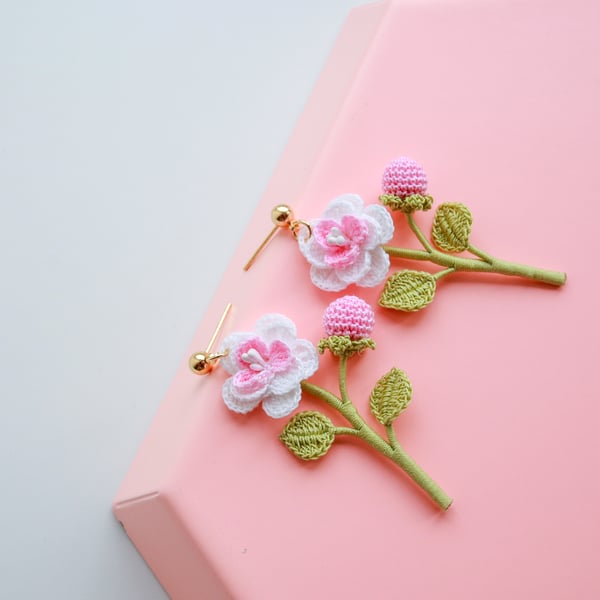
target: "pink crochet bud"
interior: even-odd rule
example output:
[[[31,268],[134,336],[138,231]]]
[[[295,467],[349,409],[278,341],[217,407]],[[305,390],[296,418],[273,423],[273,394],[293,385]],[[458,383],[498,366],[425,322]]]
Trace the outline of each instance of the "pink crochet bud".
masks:
[[[348,295],[335,300],[327,308],[323,316],[323,325],[327,336],[347,336],[354,341],[370,337],[374,326],[374,311],[366,302],[356,296]]]
[[[400,197],[416,194],[425,194],[427,187],[427,178],[424,169],[417,162],[410,158],[406,157],[400,157],[389,164],[384,171],[382,179],[382,189],[384,194],[394,195]]]

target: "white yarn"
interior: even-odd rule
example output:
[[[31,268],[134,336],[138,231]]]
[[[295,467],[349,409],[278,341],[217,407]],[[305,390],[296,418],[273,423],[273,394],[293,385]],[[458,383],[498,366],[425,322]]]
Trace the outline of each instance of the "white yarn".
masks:
[[[336,221],[336,225],[330,230],[326,238],[329,249],[322,246],[314,234],[309,239],[298,237],[299,249],[311,265],[310,274],[312,282],[322,290],[335,292],[340,291],[352,284],[363,287],[373,287],[382,283],[386,276],[390,265],[389,257],[380,247],[392,239],[394,231],[394,225],[390,215],[384,207],[379,205],[364,206],[363,200],[357,194],[345,194],[334,199],[328,206],[320,219],[313,220],[310,224],[314,231],[324,222]],[[355,244],[357,253],[351,264],[340,266],[331,266],[325,258],[345,245],[352,246],[352,240],[344,235],[341,225],[342,218],[348,215],[357,218],[368,228],[368,236],[359,244]]]
[[[288,318],[279,314],[268,314],[258,319],[253,333],[233,333],[226,337],[222,344],[222,351],[227,351],[227,355],[221,361],[222,366],[233,376],[225,380],[222,391],[223,399],[227,407],[234,412],[245,414],[251,411],[261,403],[266,414],[274,418],[286,417],[298,407],[301,397],[300,382],[314,374],[318,368],[318,352],[309,340],[297,339],[295,324]],[[284,352],[286,359],[278,362],[270,356],[263,356],[255,346],[262,343],[267,349],[271,349],[274,342],[279,342],[276,346]],[[240,353],[239,348],[245,343],[251,346],[244,352]],[[250,389],[244,389],[247,381]]]

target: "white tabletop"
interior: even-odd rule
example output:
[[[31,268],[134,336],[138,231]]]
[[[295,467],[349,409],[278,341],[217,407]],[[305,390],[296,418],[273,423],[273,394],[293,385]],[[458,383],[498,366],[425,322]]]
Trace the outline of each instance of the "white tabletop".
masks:
[[[2,568],[1,597],[14,599],[151,600],[167,597],[110,513],[111,500],[125,474],[254,207],[350,8],[362,0],[167,2],[33,0],[0,3],[0,249],[1,397],[0,455],[3,477],[0,558]]]

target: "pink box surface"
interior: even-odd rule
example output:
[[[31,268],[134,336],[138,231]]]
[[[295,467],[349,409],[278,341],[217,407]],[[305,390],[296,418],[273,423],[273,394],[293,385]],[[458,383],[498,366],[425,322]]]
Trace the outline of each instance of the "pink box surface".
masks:
[[[593,1],[527,1],[430,3],[381,2],[352,11],[207,314],[115,500],[114,513],[173,599],[295,600],[309,598],[591,599],[600,597],[600,498],[598,436],[598,278],[593,264],[599,208],[600,90],[600,3]],[[225,330],[249,331],[260,314],[280,311],[295,320],[302,337],[318,342],[322,309],[336,297],[309,284],[308,267],[290,236],[279,235],[247,274],[240,270],[269,224],[270,208],[281,200],[293,204],[299,218],[317,217],[333,196],[356,191],[369,203],[377,201],[381,171],[393,157],[410,155],[425,166],[436,202],[465,202],[474,213],[473,242],[504,258],[567,271],[568,283],[562,290],[497,276],[458,275],[441,282],[434,303],[419,314],[404,314],[377,308],[374,336],[379,348],[361,357],[351,371],[350,392],[366,415],[369,391],[378,377],[395,365],[407,371],[415,389],[412,404],[397,422],[401,444],[455,499],[450,511],[441,513],[402,474],[354,441],[338,443],[323,460],[304,464],[290,455],[277,439],[284,422],[270,419],[259,410],[247,416],[234,415],[223,406],[219,391],[227,374],[221,369],[202,379],[189,373],[187,355],[204,347],[226,302],[236,305]],[[334,389],[336,376],[327,357],[313,380]],[[396,217],[396,243],[413,242],[403,221]],[[349,289],[375,305],[380,289]],[[425,228],[431,224],[432,211],[415,217]],[[318,402],[306,397],[301,409],[321,409]],[[398,260],[392,270],[416,265]]]

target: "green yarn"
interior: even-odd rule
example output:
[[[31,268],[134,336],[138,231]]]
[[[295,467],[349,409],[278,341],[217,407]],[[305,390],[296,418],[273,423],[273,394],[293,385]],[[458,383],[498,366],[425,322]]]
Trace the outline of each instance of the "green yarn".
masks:
[[[379,379],[372,392],[370,398],[370,404],[371,412],[382,425],[387,426],[391,424],[409,404],[412,394],[412,386],[405,372],[395,367]]]
[[[384,194],[379,197],[379,200],[386,206],[392,210],[407,213],[411,213],[417,210],[421,210],[425,211],[430,209],[433,202],[433,198],[427,195],[413,194],[405,196],[400,196]]]
[[[408,270],[403,270],[392,275],[387,280],[379,300],[379,304],[383,307],[409,312],[421,310],[433,300],[436,289],[436,279],[431,273]]]
[[[292,454],[303,460],[315,460],[325,455],[331,447],[335,438],[335,427],[329,418],[317,411],[306,411],[297,414],[289,421],[280,435],[280,439]]]
[[[341,354],[339,364],[339,385],[340,395],[338,396],[308,381],[301,381],[302,391],[324,402],[347,420],[351,427],[338,427],[326,416],[316,411],[307,411],[296,414],[285,426],[280,436],[282,442],[293,455],[303,460],[316,460],[324,456],[330,449],[338,436],[350,436],[359,438],[400,467],[441,509],[446,510],[453,501],[415,462],[403,449],[398,442],[392,423],[409,404],[412,393],[412,387],[405,373],[399,369],[393,368],[379,379],[371,394],[370,404],[372,412],[379,422],[385,426],[387,438],[379,434],[366,423],[349,397],[347,386],[347,368],[349,356]]]
[[[465,250],[469,247],[469,240],[473,219],[470,211],[465,205],[458,203],[446,203],[441,205],[437,208],[432,227],[432,239],[438,248],[451,252],[461,252]]]
[[[400,467],[441,509],[447,510],[452,503],[452,499],[404,450],[397,440],[391,424],[385,428],[389,436],[387,440],[374,431],[364,420],[351,402],[345,402],[330,392],[318,386],[307,381],[302,381],[302,387],[303,391],[323,401],[341,414],[353,426],[349,428],[335,427],[335,435],[348,435],[362,439],[367,444]]]
[[[446,203],[439,206],[435,215],[432,228],[432,238],[439,250],[434,248],[415,221],[412,213],[406,213],[408,225],[424,248],[422,250],[389,246],[383,246],[384,251],[391,257],[430,262],[446,268],[434,274],[424,272],[405,270],[388,277],[379,301],[380,306],[405,311],[416,311],[422,309],[432,301],[436,288],[436,281],[457,271],[494,273],[525,278],[560,287],[566,283],[566,274],[562,272],[547,270],[499,259],[472,245],[469,241],[472,223],[471,211],[465,205],[458,203]],[[447,253],[455,253],[464,251],[468,251],[477,258],[470,258]]]
[[[366,349],[375,349],[375,342],[370,338],[365,338],[357,340],[353,340],[348,336],[330,336],[320,340],[317,347],[319,352],[323,354],[327,348],[335,355],[340,357],[344,356],[349,357],[361,352]]]

